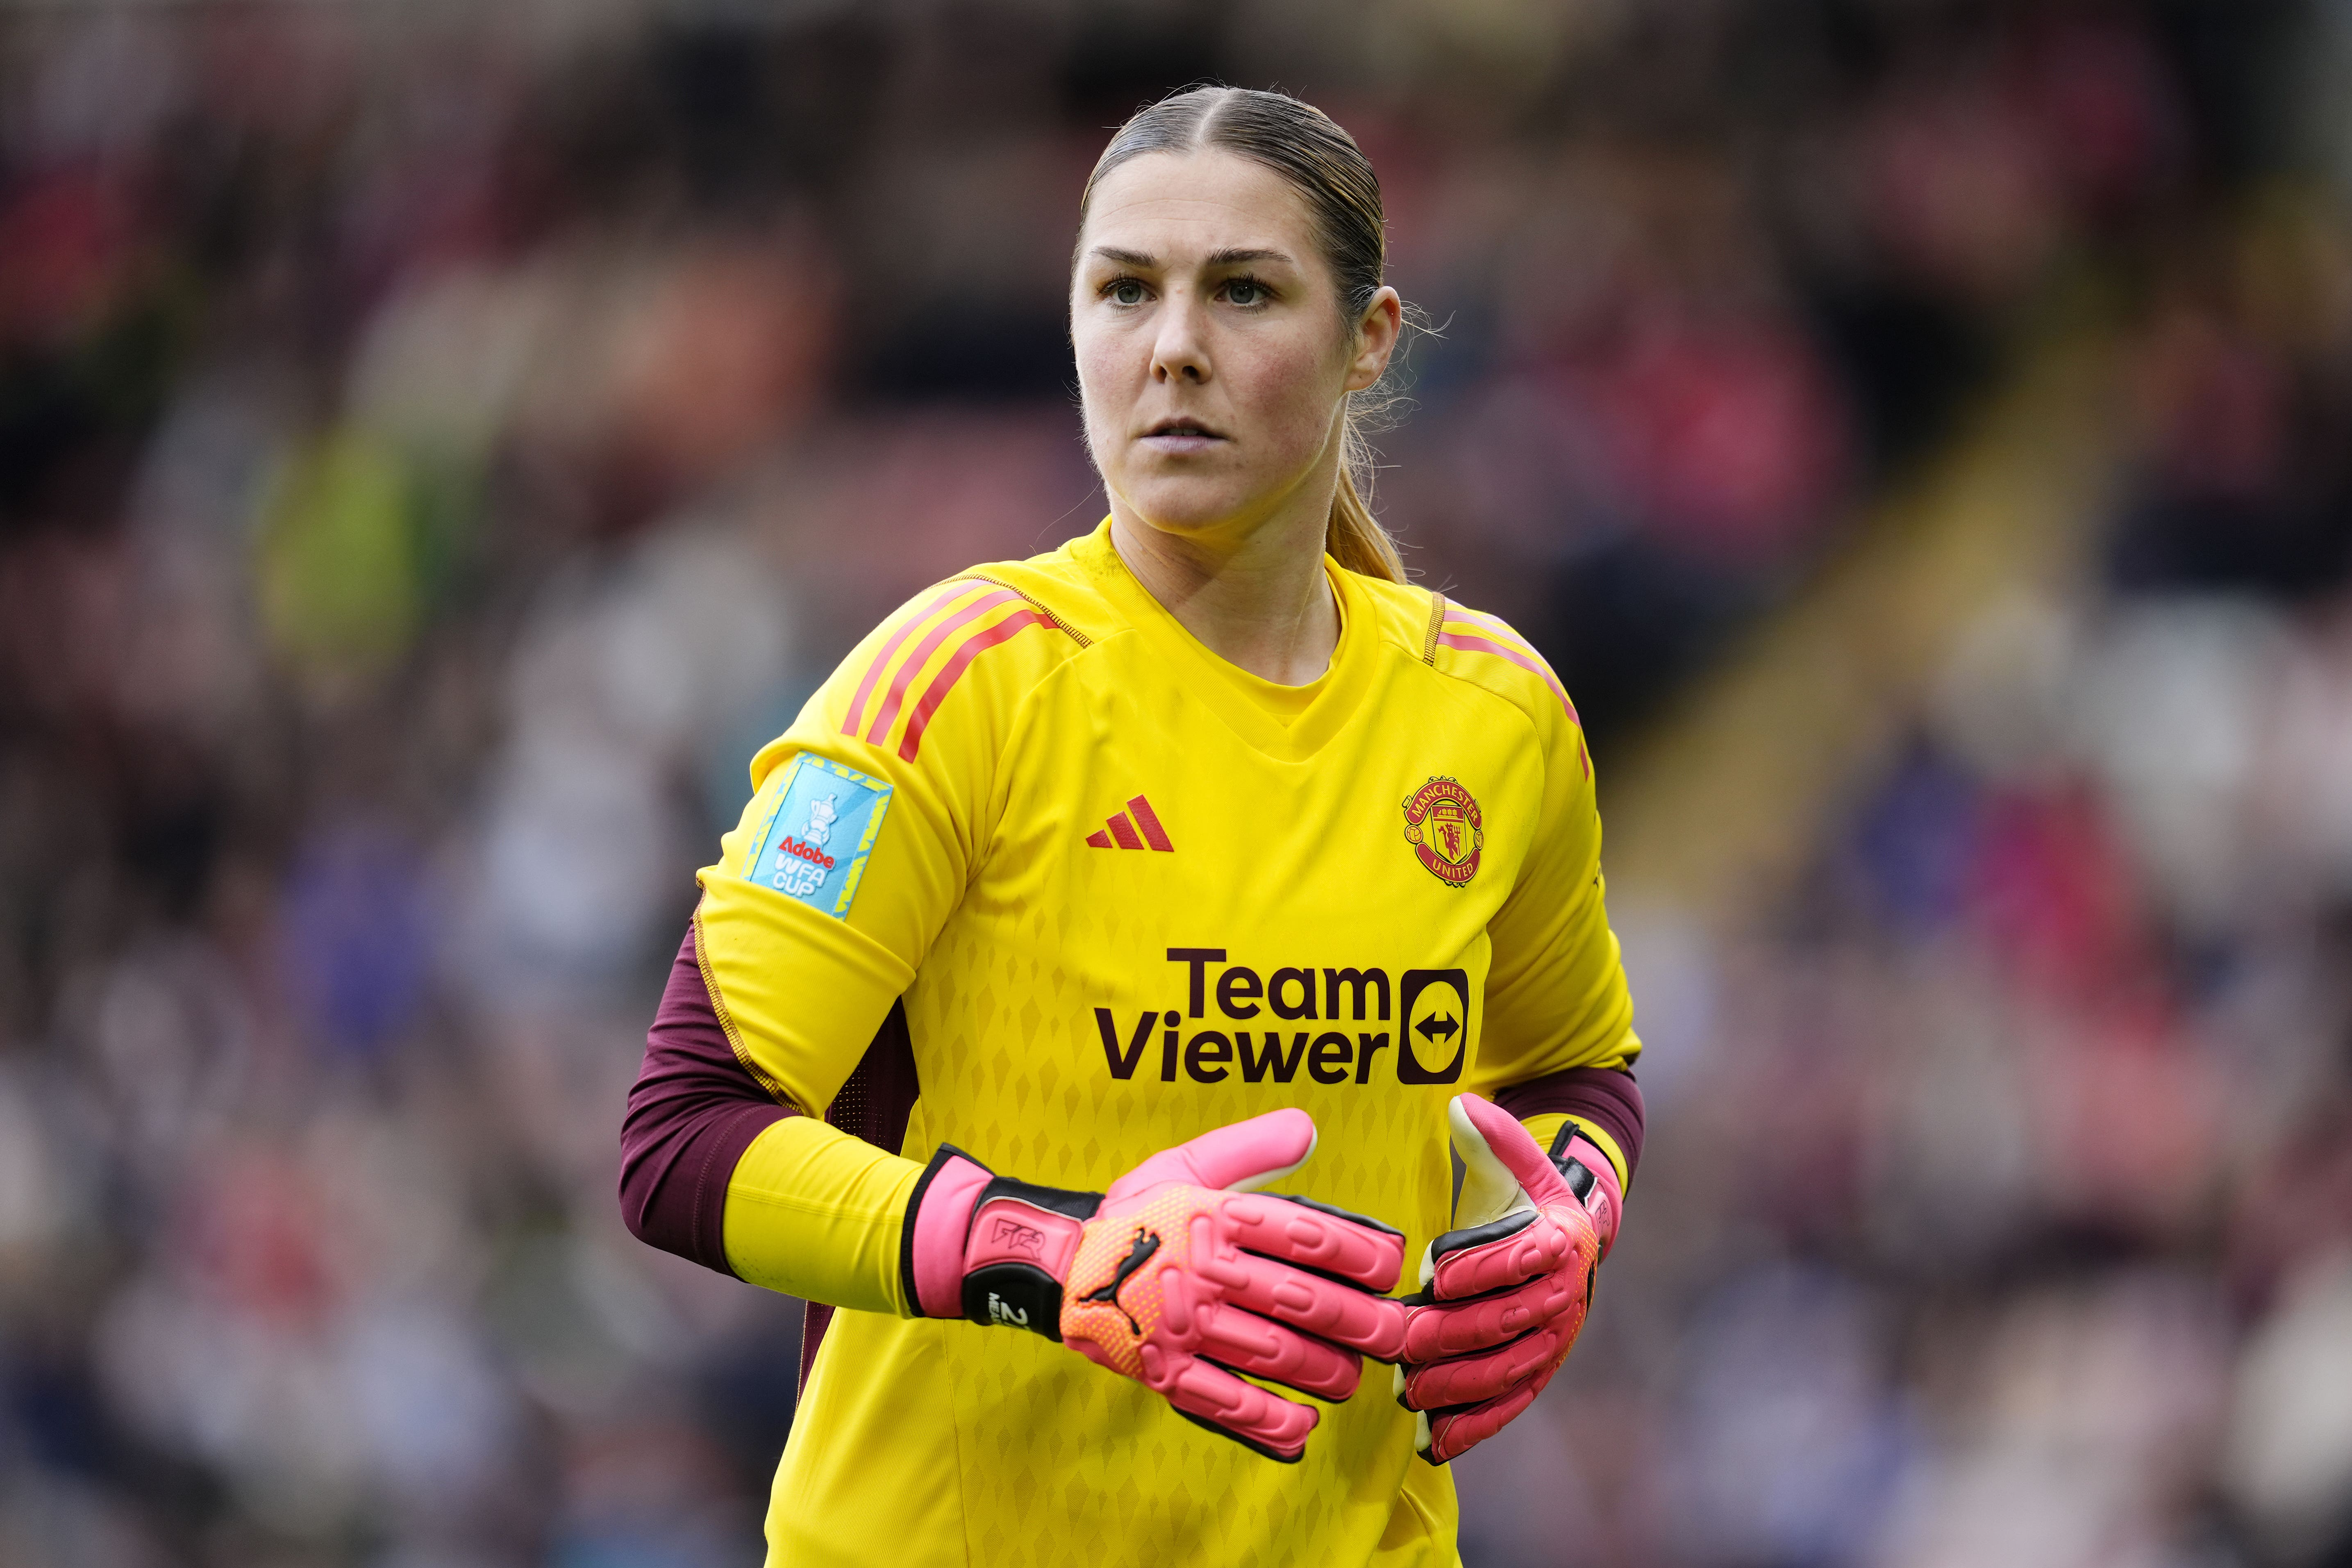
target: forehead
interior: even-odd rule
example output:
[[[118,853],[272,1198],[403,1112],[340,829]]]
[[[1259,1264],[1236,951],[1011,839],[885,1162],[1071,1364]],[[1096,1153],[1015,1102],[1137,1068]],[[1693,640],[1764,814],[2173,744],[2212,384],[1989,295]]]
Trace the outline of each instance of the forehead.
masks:
[[[1081,249],[1097,245],[1143,252],[1171,260],[1229,249],[1276,249],[1305,262],[1314,250],[1313,225],[1303,197],[1282,175],[1257,162],[1216,149],[1182,153],[1153,153],[1132,158],[1104,177],[1095,189],[1081,237]]]

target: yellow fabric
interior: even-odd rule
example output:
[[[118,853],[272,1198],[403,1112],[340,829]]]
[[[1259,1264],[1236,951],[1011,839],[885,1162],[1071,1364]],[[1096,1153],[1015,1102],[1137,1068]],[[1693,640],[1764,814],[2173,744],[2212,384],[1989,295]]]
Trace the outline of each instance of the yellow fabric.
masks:
[[[1220,658],[1212,658],[1202,662],[1217,675],[1232,683],[1250,702],[1286,727],[1294,722],[1313,704],[1328,680],[1328,672],[1304,685],[1286,685],[1267,679]],[[1335,595],[1340,608],[1342,635],[1345,629],[1345,603]]]
[[[1305,713],[1321,693],[1326,677],[1303,685],[1292,686],[1271,681],[1219,659],[1220,671],[1254,704],[1286,727]]]
[[[738,1276],[751,1283],[807,1299],[866,1311],[899,1315],[907,1312],[898,1255],[902,1216],[923,1167],[820,1121],[792,1116],[765,1128],[740,1157],[728,1188],[723,1231],[729,1263]]]
[[[695,916],[698,953],[715,1009],[737,1057],[768,1090],[811,1116],[820,1116],[856,1060],[841,1063],[840,1034],[846,1029],[861,1042],[869,1040],[896,997],[914,980],[914,969],[872,938],[734,876],[709,874],[727,868],[725,859],[703,874],[704,892]]]
[[[1534,656],[1456,647],[1436,634],[1430,594],[1330,569],[1343,626],[1330,668],[1295,718],[1269,711],[1126,573],[1101,530],[1045,557],[992,565],[919,596],[874,632],[753,765],[754,797],[703,880],[700,930],[714,999],[746,1064],[793,1103],[815,1111],[835,1094],[896,999],[904,1001],[921,1091],[900,1153],[917,1163],[950,1142],[1003,1173],[1096,1191],[1153,1152],[1257,1112],[1295,1104],[1316,1117],[1318,1150],[1281,1189],[1380,1216],[1407,1231],[1410,1258],[1450,1224],[1446,1100],[1579,1066],[1625,1066],[1640,1049],[1601,897],[1599,824],[1579,728]],[[1451,1473],[1422,1464],[1381,1369],[1324,1417],[1297,1466],[1277,1465],[1181,1420],[1157,1396],[1033,1334],[847,1309],[835,1316],[778,1472],[768,1524],[771,1563],[1153,1564],[1172,1562],[1454,1563]],[[795,868],[771,848],[781,832],[806,854],[820,825],[794,775],[814,768],[848,809],[889,792],[852,898],[778,892]],[[815,1215],[886,1184],[815,1161],[789,1169],[795,1133],[779,1133],[759,1190],[797,1192]],[[729,1252],[767,1258],[772,1241],[736,1233],[780,1223],[747,1185],[728,1203]],[[886,1216],[857,1263],[830,1268],[871,1302],[900,1226]],[[1110,825],[1142,797],[1172,849],[1118,849]],[[1441,823],[1431,788],[1475,802],[1478,820]],[[849,855],[851,815],[819,848],[829,865]],[[1423,846],[1407,839],[1407,803],[1420,799]]]

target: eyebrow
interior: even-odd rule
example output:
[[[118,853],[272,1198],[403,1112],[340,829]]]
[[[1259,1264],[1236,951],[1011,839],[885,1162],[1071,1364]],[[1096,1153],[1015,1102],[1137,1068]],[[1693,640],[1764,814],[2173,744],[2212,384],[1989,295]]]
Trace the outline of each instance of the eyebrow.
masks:
[[[1210,253],[1205,263],[1213,268],[1264,262],[1295,263],[1295,259],[1286,253],[1272,248],[1227,248]],[[1096,247],[1090,254],[1115,264],[1143,269],[1157,269],[1161,264],[1154,255],[1111,247]]]

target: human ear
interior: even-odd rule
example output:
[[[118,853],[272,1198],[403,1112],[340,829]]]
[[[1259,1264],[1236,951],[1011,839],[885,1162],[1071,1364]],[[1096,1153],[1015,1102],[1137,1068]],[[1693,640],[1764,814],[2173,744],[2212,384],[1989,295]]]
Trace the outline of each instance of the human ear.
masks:
[[[1402,311],[1400,295],[1392,287],[1384,286],[1377,290],[1356,324],[1355,347],[1344,389],[1349,392],[1364,390],[1373,385],[1383,373],[1402,333]]]

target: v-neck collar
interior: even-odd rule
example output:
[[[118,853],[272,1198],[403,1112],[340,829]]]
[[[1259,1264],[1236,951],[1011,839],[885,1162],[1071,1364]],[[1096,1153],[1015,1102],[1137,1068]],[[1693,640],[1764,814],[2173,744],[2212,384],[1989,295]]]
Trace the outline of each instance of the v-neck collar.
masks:
[[[1355,715],[1377,659],[1373,607],[1349,574],[1326,554],[1322,561],[1337,603],[1341,624],[1339,637],[1316,693],[1298,715],[1286,721],[1251,694],[1252,683],[1272,685],[1211,651],[1167,610],[1132,574],[1111,542],[1108,516],[1092,534],[1073,543],[1073,552],[1130,626],[1180,672],[1182,686],[1255,749],[1281,761],[1305,761],[1320,750]]]

